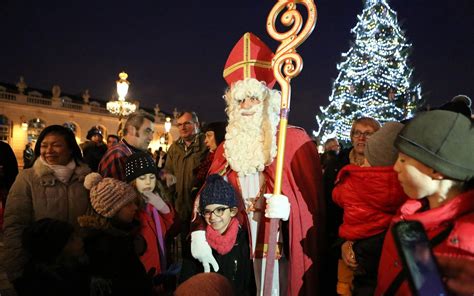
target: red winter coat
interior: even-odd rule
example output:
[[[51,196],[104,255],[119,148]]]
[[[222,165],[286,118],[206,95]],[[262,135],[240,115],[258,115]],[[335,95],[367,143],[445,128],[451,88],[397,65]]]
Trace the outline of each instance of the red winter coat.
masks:
[[[152,214],[148,214],[146,210],[140,210],[138,214],[141,226],[140,233],[144,238],[146,242],[147,246],[145,253],[140,257],[140,260],[145,267],[147,272],[152,268],[156,269],[155,275],[156,275],[162,272],[160,265],[162,260],[159,253],[158,236],[155,223]],[[170,213],[166,214],[159,213],[161,225],[163,240],[165,239],[166,231],[170,228],[173,223],[175,214],[173,209],[170,205]],[[147,207],[152,207],[149,203]],[[166,250],[166,247],[163,248]]]
[[[431,239],[442,231],[449,225],[454,226],[448,237],[433,249],[435,256],[449,256],[455,258],[463,258],[474,263],[474,221],[474,190],[470,190],[452,199],[445,204],[437,208],[424,211],[420,211],[423,203],[419,200],[409,200],[401,207],[400,212],[393,220],[394,223],[401,220],[417,220],[423,224],[429,239]],[[383,295],[402,268],[401,262],[398,255],[391,231],[389,231],[385,238],[378,274],[378,281],[375,295]],[[411,295],[406,279],[397,291],[396,295]]]
[[[408,199],[400,185],[393,167],[361,167],[354,165],[347,165],[340,170],[333,193],[333,200],[344,209],[343,218],[343,223],[339,228],[339,236],[346,240],[359,240],[373,236],[387,230],[393,217],[401,205]]]

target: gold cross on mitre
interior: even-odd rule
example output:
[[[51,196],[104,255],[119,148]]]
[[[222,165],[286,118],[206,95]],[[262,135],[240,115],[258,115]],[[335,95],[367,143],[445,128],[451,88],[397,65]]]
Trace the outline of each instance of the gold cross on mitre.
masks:
[[[264,81],[269,88],[272,88],[275,82],[271,62],[274,55],[267,45],[252,33],[248,32],[243,35],[243,36],[236,44],[229,55],[223,71],[223,76],[230,87],[233,83],[237,81],[249,78],[254,78],[260,81]]]

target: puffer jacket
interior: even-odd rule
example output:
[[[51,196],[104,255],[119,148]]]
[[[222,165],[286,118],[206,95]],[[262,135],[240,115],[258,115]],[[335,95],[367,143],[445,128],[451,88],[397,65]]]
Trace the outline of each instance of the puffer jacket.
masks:
[[[361,167],[354,165],[347,165],[339,172],[335,187],[333,191],[333,200],[344,209],[343,218],[343,223],[339,229],[339,236],[346,240],[359,240],[373,236],[387,230],[393,217],[401,206],[408,198],[403,191],[397,179],[397,176],[392,167]]]
[[[423,204],[425,200],[409,200],[402,206],[398,215],[393,219],[393,223],[403,220],[416,220],[422,223],[429,239],[431,239],[443,231],[449,226],[453,226],[453,228],[445,240],[433,248],[433,252],[435,256],[446,256],[454,258],[459,258],[474,262],[474,246],[473,242],[474,232],[474,201],[474,190],[470,190],[455,197],[440,207],[423,211]],[[378,280],[375,295],[384,295],[387,290],[398,274],[402,269],[402,264],[397,251],[391,231],[388,231],[384,242],[383,249],[378,272]],[[395,295],[412,295],[408,286],[406,278],[396,292],[395,290]]]
[[[4,237],[5,251],[3,255],[2,262],[6,270],[10,281],[18,278],[21,274],[23,267],[27,260],[26,255],[22,249],[21,242],[22,233],[25,228],[33,222],[45,218],[51,218],[66,221],[78,227],[77,218],[85,213],[90,206],[88,191],[83,187],[84,178],[90,171],[89,167],[83,163],[77,165],[71,178],[69,183],[65,184],[57,180],[54,175],[52,170],[46,166],[40,161],[36,161],[33,167],[20,172],[10,190],[4,216]]]

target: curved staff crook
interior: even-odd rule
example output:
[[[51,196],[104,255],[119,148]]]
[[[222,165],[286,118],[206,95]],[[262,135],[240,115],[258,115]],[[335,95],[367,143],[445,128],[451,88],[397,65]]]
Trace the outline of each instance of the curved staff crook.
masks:
[[[281,42],[272,61],[272,66],[274,75],[281,88],[281,105],[278,144],[277,159],[275,177],[275,182],[273,194],[277,195],[281,193],[282,177],[288,117],[290,108],[291,90],[290,82],[292,78],[296,77],[302,71],[303,61],[300,55],[296,52],[296,48],[304,42],[312,32],[315,26],[317,16],[316,7],[313,0],[277,0],[267,19],[267,30],[270,36],[274,39]],[[273,281],[273,276],[279,219],[271,219],[270,224],[268,248],[265,273],[264,286],[264,296],[271,296]],[[287,9],[281,16],[280,21],[287,27],[291,27],[288,31],[281,33],[277,32],[276,27],[276,21],[278,16],[285,8]],[[307,10],[307,20],[302,30],[303,18],[296,8],[297,4],[302,4]]]

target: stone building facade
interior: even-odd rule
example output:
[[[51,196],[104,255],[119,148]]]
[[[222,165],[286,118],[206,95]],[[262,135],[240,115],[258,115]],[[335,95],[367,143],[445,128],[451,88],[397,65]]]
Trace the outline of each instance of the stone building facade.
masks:
[[[117,129],[119,125],[119,117],[107,112],[105,100],[91,98],[87,90],[80,96],[61,93],[60,87],[56,85],[52,87],[51,91],[28,87],[22,77],[16,85],[0,82],[0,140],[9,143],[15,153],[20,167],[24,166],[22,156],[26,145],[29,141],[34,144],[37,137],[44,127],[54,124],[67,125],[75,132],[77,143],[85,142],[88,130],[94,126],[100,127],[104,133],[104,141],[109,134],[117,134]],[[165,113],[157,107],[153,109],[141,108],[155,116],[155,135],[150,147],[154,152],[161,146],[166,151],[173,140],[178,138],[178,130],[175,124],[174,115]],[[172,126],[169,133],[165,133],[165,125],[166,117],[171,117]]]

